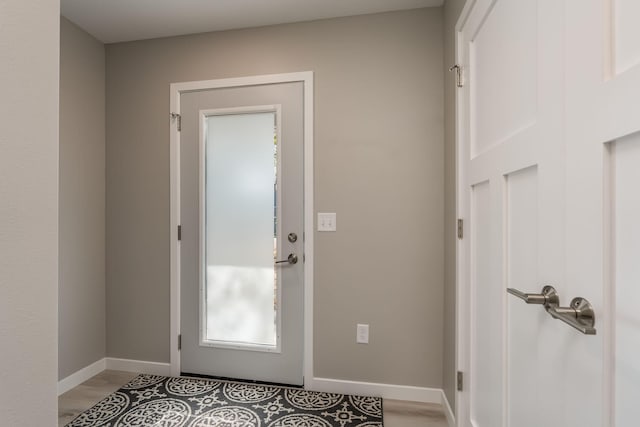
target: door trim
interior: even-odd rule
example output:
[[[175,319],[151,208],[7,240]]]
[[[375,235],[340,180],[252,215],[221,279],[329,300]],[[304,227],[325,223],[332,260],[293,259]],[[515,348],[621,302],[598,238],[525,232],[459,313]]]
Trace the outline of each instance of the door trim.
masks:
[[[456,366],[456,372],[450,372],[449,375],[455,376],[457,372],[462,372],[467,378],[466,387],[455,392],[455,423],[460,426],[469,409],[469,394],[470,362],[469,347],[470,301],[469,274],[468,276],[470,242],[472,234],[470,229],[471,221],[469,217],[467,178],[466,160],[469,156],[464,147],[466,130],[464,104],[466,88],[455,87],[455,115],[454,122],[456,194],[456,218],[464,220],[463,238],[456,239],[456,288],[455,315],[456,321],[455,336],[456,348],[455,352]],[[468,73],[465,62],[462,30],[475,7],[478,0],[468,0],[462,10],[455,26],[454,49],[455,64],[462,66],[462,73]]]
[[[184,93],[215,89],[286,83],[302,82],[304,109],[303,123],[304,135],[303,147],[304,155],[304,205],[303,209],[304,229],[304,308],[303,380],[306,387],[313,381],[313,292],[314,262],[313,246],[314,236],[314,213],[313,104],[313,83],[314,75],[312,71],[294,73],[263,75],[235,78],[172,83],[170,87],[170,114],[180,114],[180,96]],[[172,119],[170,125],[170,260],[170,363],[172,375],[179,376],[181,363],[178,347],[178,337],[181,332],[180,319],[180,242],[178,238],[178,226],[181,222],[180,215],[180,133],[178,129],[179,120]]]

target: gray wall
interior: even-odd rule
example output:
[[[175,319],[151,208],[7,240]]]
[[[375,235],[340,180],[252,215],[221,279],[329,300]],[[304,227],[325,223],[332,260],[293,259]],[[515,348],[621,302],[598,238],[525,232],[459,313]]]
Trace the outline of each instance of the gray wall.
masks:
[[[61,18],[60,41],[60,155],[59,224],[60,229],[59,248],[59,342],[59,363],[58,374],[60,380],[106,356],[105,244],[105,52],[104,45],[66,19]]]
[[[0,266],[0,424],[7,426],[55,426],[57,407],[57,339],[58,225],[58,106],[59,46],[59,0],[1,0],[0,5]]]
[[[448,72],[448,68],[455,63],[455,25],[466,0],[446,0],[444,7],[444,38],[445,96],[444,100],[445,110],[445,154],[444,158],[445,166],[445,225],[444,250],[445,254],[444,289],[444,335],[443,388],[450,404],[455,412],[456,383],[455,379],[456,369],[456,269],[456,168],[455,111],[456,84],[453,73]]]
[[[434,8],[108,45],[107,57],[107,356],[163,362],[169,362],[169,83],[174,82],[310,70],[315,71],[315,210],[338,213],[338,232],[316,234],[314,314],[315,336],[315,375],[321,377],[435,387],[442,387],[444,167],[443,124],[443,10]],[[355,344],[356,322],[371,324],[370,345]]]

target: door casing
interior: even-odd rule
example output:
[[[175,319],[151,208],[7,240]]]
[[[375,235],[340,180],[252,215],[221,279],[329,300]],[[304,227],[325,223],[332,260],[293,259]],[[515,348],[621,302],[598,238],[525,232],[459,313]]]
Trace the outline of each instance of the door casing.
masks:
[[[314,216],[313,121],[313,71],[198,81],[171,83],[170,88],[170,231],[170,361],[171,375],[180,376],[180,365],[179,336],[181,332],[180,319],[180,242],[178,238],[178,227],[181,223],[180,212],[180,133],[179,129],[180,99],[182,93],[201,91],[215,89],[298,82],[303,82],[304,112],[303,118],[304,136],[303,146],[304,154],[304,214],[304,294],[304,320],[303,371],[306,387],[313,380],[313,297],[314,257],[313,252]]]

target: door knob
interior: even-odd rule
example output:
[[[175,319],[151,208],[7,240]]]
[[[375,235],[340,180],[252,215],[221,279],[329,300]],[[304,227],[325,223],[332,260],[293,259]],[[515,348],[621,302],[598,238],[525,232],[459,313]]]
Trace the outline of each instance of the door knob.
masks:
[[[297,263],[298,261],[298,257],[296,254],[290,253],[292,254],[289,254],[286,260],[284,260],[276,261],[275,264],[280,264],[287,263],[292,265]]]
[[[596,335],[595,322],[595,314],[592,306],[586,299],[578,297],[573,299],[569,307],[560,307],[559,297],[554,287],[546,284],[540,294],[528,294],[513,288],[507,288],[507,292],[523,300],[528,304],[536,304],[543,305],[547,312],[555,319],[560,320],[576,329],[586,335]]]
[[[507,288],[507,292],[523,300],[528,304],[537,304],[546,306],[559,305],[559,297],[556,291],[553,286],[547,285],[543,287],[541,294],[533,294],[525,293],[516,289],[512,288]]]
[[[593,308],[589,301],[581,297],[577,297],[572,300],[569,307],[560,307],[556,305],[550,306],[547,307],[547,312],[554,318],[560,320],[576,329],[586,335],[596,335],[595,322],[595,316]]]

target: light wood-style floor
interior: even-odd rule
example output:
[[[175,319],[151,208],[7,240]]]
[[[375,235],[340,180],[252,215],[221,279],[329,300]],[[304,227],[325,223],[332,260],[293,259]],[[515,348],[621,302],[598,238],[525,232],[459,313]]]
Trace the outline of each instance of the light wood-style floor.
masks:
[[[134,373],[107,370],[58,397],[58,426],[61,427],[73,420],[76,416],[119,388],[138,374]],[[440,405],[424,404],[392,400],[383,400],[384,414],[384,427],[447,427],[447,422]]]

